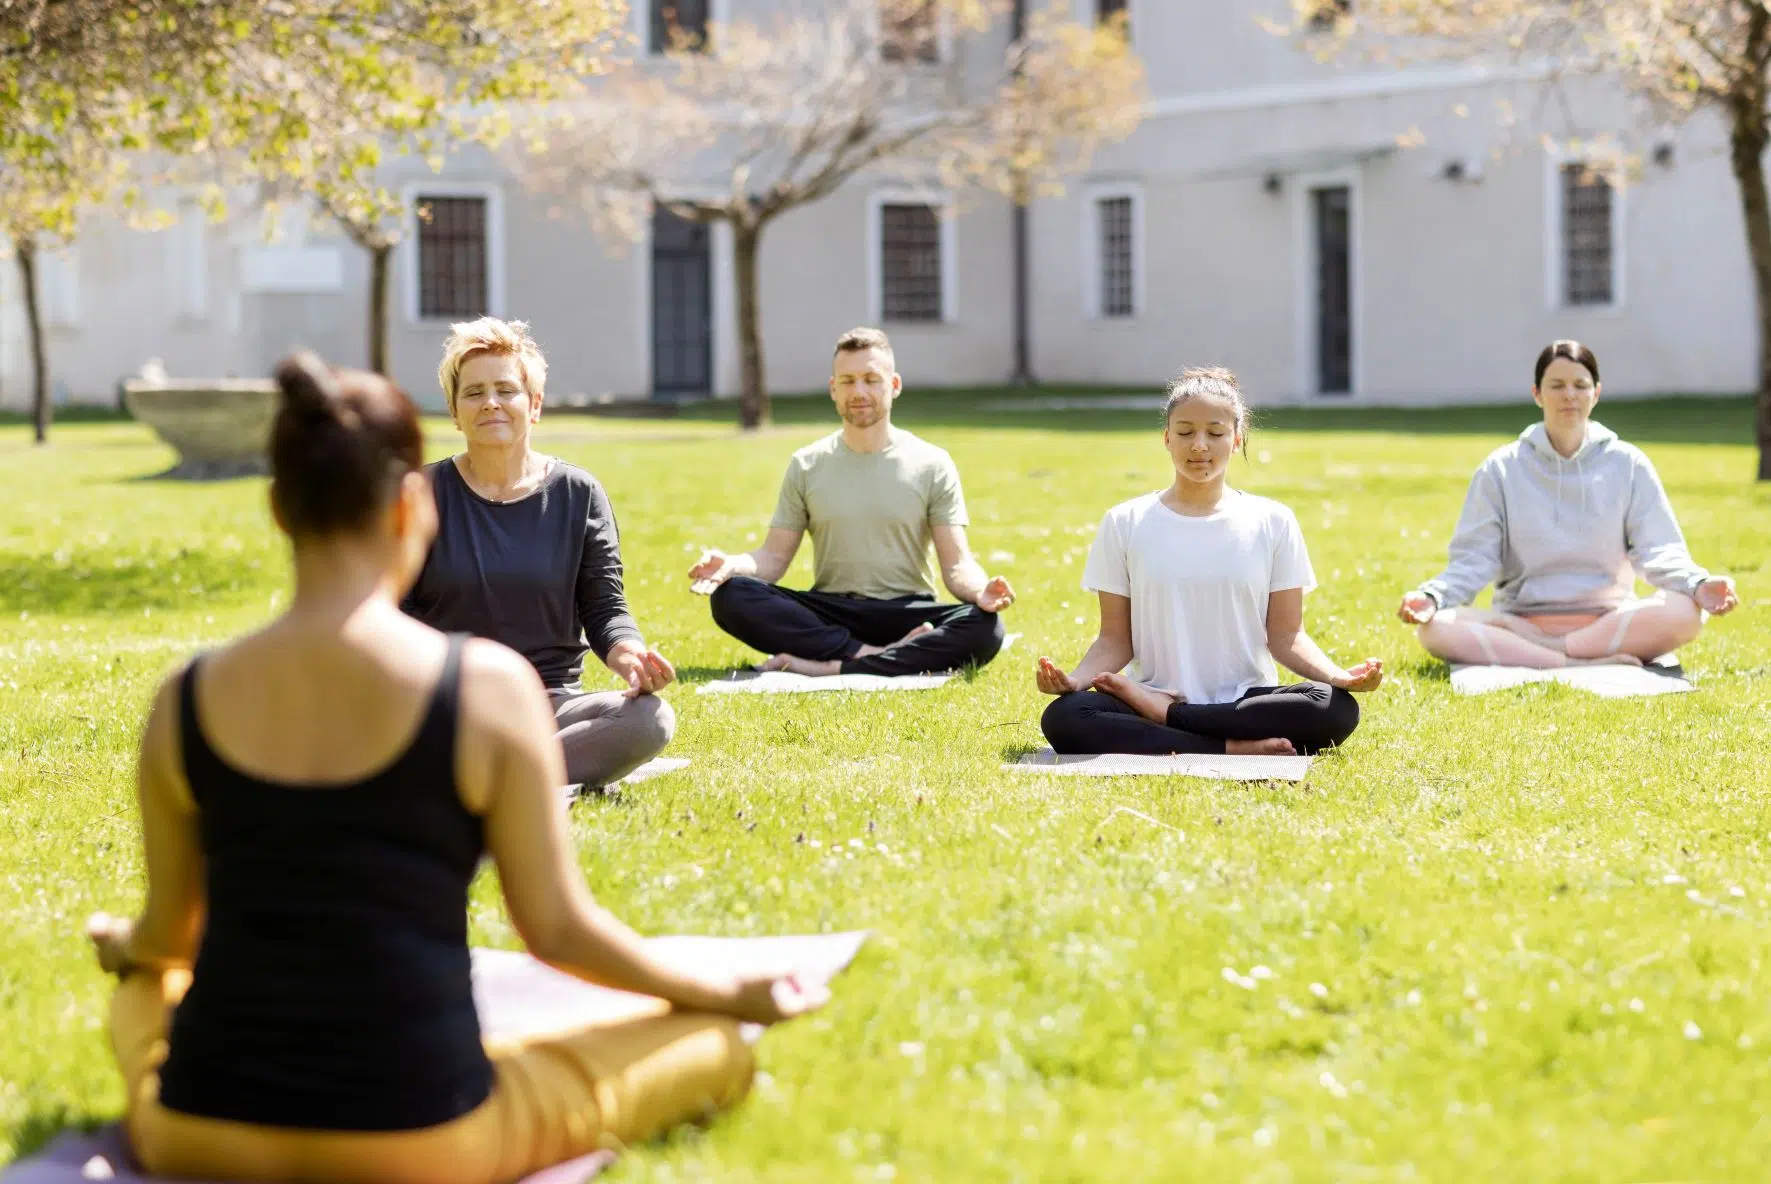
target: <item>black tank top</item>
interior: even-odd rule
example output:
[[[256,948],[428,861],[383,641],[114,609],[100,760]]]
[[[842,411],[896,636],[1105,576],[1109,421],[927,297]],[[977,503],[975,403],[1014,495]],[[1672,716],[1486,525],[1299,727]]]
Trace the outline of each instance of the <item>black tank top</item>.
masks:
[[[484,848],[483,823],[460,803],[453,774],[462,636],[451,636],[444,669],[415,741],[395,762],[357,784],[302,789],[252,778],[223,762],[206,741],[195,718],[195,660],[180,681],[180,726],[186,775],[197,805],[207,889],[207,920],[190,987],[172,1020],[160,1094],[162,1105],[189,1114],[268,1125],[342,1131],[413,1130],[459,1118],[489,1097],[492,1081],[473,1001],[466,929],[467,892]]]

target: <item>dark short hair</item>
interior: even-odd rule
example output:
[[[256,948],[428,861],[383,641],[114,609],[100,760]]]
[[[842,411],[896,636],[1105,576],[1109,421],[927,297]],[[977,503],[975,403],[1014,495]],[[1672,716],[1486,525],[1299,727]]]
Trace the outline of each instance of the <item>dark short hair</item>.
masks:
[[[1573,361],[1585,367],[1590,373],[1595,384],[1599,384],[1601,380],[1598,360],[1592,350],[1578,341],[1565,339],[1553,342],[1541,351],[1535,366],[1534,387],[1540,387],[1544,376],[1550,366],[1559,358]]]
[[[272,429],[269,451],[272,499],[291,536],[316,536],[362,529],[394,499],[404,475],[423,466],[423,438],[415,407],[407,395],[385,377],[364,371],[330,368],[316,355],[305,350],[284,360],[275,371],[282,398]]]

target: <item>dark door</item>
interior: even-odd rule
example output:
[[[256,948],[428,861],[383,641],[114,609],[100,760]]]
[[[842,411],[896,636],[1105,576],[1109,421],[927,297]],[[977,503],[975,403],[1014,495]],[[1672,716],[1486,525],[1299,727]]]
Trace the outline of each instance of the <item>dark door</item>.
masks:
[[[663,399],[710,395],[712,390],[711,258],[709,228],[660,209],[655,212],[652,225],[652,333],[653,397]]]
[[[1353,339],[1352,326],[1352,295],[1351,190],[1345,186],[1314,189],[1311,193],[1315,246],[1316,341],[1317,392],[1323,394],[1346,394],[1352,391]]]

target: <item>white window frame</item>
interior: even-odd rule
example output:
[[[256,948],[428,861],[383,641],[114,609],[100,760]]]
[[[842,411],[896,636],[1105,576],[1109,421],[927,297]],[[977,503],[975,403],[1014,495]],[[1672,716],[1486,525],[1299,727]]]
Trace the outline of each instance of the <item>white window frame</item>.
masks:
[[[1363,224],[1362,170],[1355,166],[1331,170],[1292,174],[1283,178],[1292,200],[1295,271],[1296,339],[1296,389],[1313,400],[1325,394],[1320,389],[1317,361],[1316,253],[1311,193],[1320,188],[1346,187],[1349,191],[1349,248],[1351,256],[1349,306],[1352,361],[1350,391],[1332,396],[1342,403],[1360,398],[1365,389],[1365,236]]]
[[[445,326],[459,319],[455,316],[425,317],[420,315],[419,222],[416,203],[420,197],[480,197],[486,199],[486,246],[487,314],[503,318],[505,304],[506,253],[502,187],[493,182],[438,181],[408,183],[401,188],[404,250],[396,250],[397,259],[406,320],[409,325],[426,327]]]
[[[1594,156],[1552,146],[1545,153],[1545,259],[1546,303],[1549,311],[1562,314],[1612,316],[1622,315],[1626,308],[1627,210],[1628,184],[1613,170],[1608,172],[1611,188],[1611,302],[1603,304],[1570,304],[1565,282],[1566,243],[1565,238],[1565,216],[1562,172],[1565,165],[1594,163]]]
[[[732,224],[723,218],[710,224],[710,309],[712,396],[716,398],[737,388],[739,364],[735,304],[735,260]],[[635,241],[635,290],[638,302],[636,320],[639,330],[640,370],[644,376],[643,396],[650,397],[656,387],[654,344],[652,230],[653,212],[648,208],[644,228]],[[676,200],[704,199],[714,201],[730,195],[715,189],[699,190],[682,189],[669,195]]]
[[[1146,224],[1143,186],[1134,182],[1091,183],[1083,188],[1083,297],[1085,318],[1105,323],[1131,323],[1143,318],[1146,310],[1145,288]],[[1103,230],[1100,208],[1102,201],[1129,198],[1132,212],[1132,312],[1125,316],[1105,316],[1104,311],[1104,283]]]
[[[665,49],[651,44],[651,9],[658,0],[635,0],[630,6],[632,24],[631,31],[639,48],[638,56],[644,59],[657,59],[665,56]],[[717,32],[717,27],[731,24],[731,0],[709,0],[709,11],[708,20],[710,35]]]
[[[924,205],[936,210],[941,254],[941,281],[942,317],[938,320],[892,322],[908,330],[939,325],[952,325],[958,322],[959,291],[957,216],[953,195],[945,190],[887,189],[870,192],[867,210],[868,304],[871,324],[884,325],[883,208],[887,205]]]
[[[166,257],[168,287],[173,299],[173,315],[181,323],[202,324],[210,317],[208,273],[208,214],[196,198],[182,195],[175,204],[177,221],[167,228],[163,240]]]

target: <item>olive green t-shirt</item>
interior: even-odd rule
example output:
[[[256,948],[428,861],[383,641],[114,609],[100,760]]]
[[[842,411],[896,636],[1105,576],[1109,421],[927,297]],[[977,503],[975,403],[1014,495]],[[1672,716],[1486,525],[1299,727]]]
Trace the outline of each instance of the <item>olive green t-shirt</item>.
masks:
[[[967,519],[959,475],[949,453],[901,429],[893,428],[889,445],[878,453],[859,453],[846,446],[839,431],[794,453],[785,474],[771,527],[811,533],[814,551],[814,591],[881,599],[936,594],[928,560],[933,526],[966,526]]]

